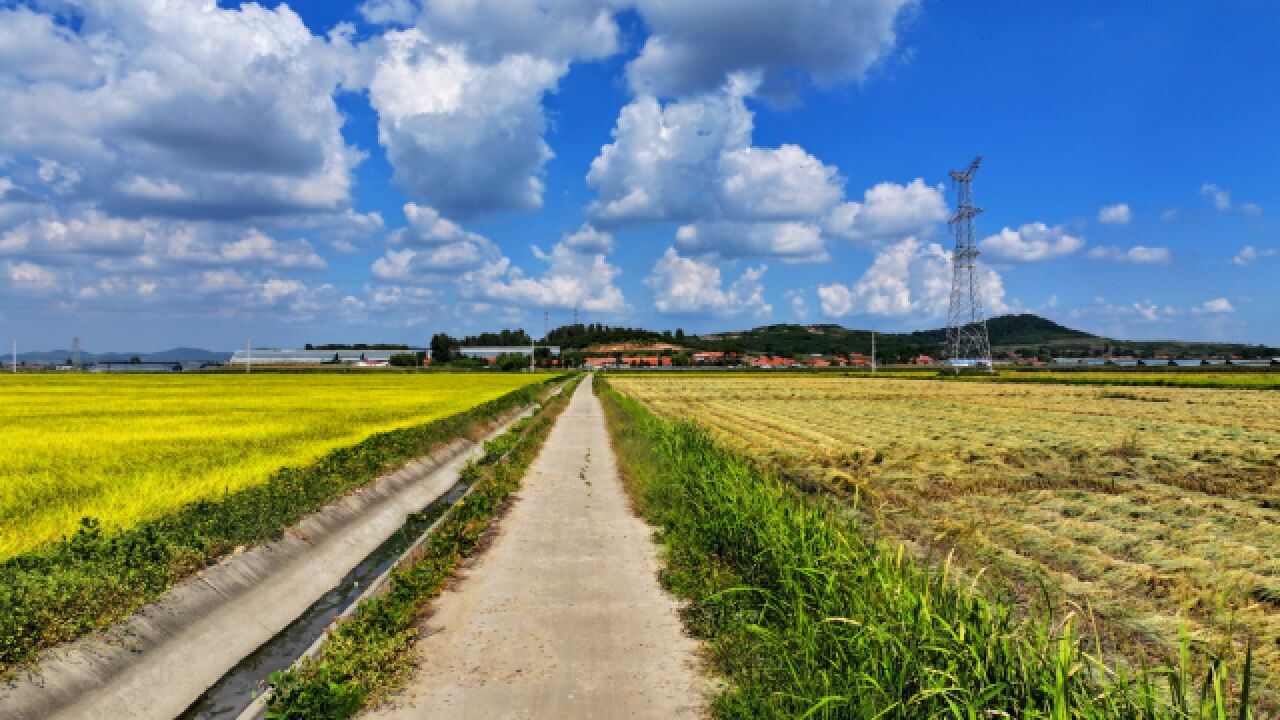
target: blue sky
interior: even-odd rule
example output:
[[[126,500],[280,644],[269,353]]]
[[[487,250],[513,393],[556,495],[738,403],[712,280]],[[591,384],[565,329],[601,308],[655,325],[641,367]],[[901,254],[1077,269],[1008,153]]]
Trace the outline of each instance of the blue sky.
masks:
[[[1091,331],[1126,338],[1225,339],[1279,344],[1280,196],[1280,63],[1273,47],[1280,19],[1275,3],[949,3],[901,0],[536,0],[373,0],[351,3],[50,2],[0,2],[0,230],[0,332],[28,348],[64,347],[78,335],[88,349],[262,346],[338,341],[425,342],[431,333],[472,331],[567,322],[577,305],[586,321],[710,332],[777,322],[829,322],[888,331],[940,326],[945,320],[951,240],[944,220],[954,200],[945,173],[985,156],[974,183],[987,313],[1030,311]]]

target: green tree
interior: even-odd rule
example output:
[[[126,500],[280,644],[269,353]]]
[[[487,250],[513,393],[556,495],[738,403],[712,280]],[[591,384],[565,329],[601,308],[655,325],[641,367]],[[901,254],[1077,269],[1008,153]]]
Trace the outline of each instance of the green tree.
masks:
[[[458,343],[453,338],[446,334],[442,333],[437,333],[431,338],[430,345],[430,351],[431,359],[433,364],[444,364],[449,362],[454,359],[454,349]]]

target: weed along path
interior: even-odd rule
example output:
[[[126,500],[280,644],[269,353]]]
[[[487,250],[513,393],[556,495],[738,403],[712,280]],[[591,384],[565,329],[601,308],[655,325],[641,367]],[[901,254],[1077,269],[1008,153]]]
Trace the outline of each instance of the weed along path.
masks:
[[[416,718],[544,718],[562,720],[577,718],[692,718],[702,715],[705,682],[695,666],[696,642],[684,634],[675,601],[663,592],[657,581],[658,564],[649,526],[632,514],[616,466],[601,406],[588,382],[582,382],[529,471],[514,504],[490,546],[434,604],[415,649],[419,664],[405,690],[389,705],[366,717],[403,719]]]

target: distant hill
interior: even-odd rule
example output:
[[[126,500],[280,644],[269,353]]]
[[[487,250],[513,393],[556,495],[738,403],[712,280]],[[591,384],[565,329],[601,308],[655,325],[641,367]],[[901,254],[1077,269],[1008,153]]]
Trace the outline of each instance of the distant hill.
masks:
[[[203,362],[228,362],[232,353],[206,350],[201,348],[178,347],[156,352],[105,352],[101,353],[81,352],[81,362],[85,364],[99,362],[126,362],[135,357],[148,362],[175,362],[180,361]],[[18,355],[19,362],[35,364],[64,364],[72,355],[71,350],[59,350],[25,352]]]
[[[1146,357],[1160,356],[1193,357],[1236,355],[1244,357],[1268,357],[1280,355],[1280,349],[1258,345],[1173,341],[1127,341],[1107,338],[1070,328],[1033,314],[1003,315],[987,321],[993,353],[1068,357],[1112,355]],[[806,325],[776,324],[742,331],[717,333],[689,337],[684,344],[696,349],[764,353],[787,356],[805,354],[870,353],[871,331],[851,329],[831,324]],[[887,361],[904,360],[918,354],[941,356],[946,338],[946,328],[905,333],[877,333],[877,356]]]
[[[1058,342],[1068,340],[1104,340],[1099,337],[1083,331],[1068,328],[1048,319],[1032,314],[1003,315],[988,320],[987,325],[990,340],[993,346],[1015,346],[1034,345]],[[946,343],[946,328],[912,332],[906,336],[911,340],[925,345]]]

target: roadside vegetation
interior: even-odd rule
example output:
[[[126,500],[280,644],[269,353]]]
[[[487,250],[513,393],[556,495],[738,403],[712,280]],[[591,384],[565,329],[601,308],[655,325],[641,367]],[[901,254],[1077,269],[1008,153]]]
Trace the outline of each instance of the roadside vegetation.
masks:
[[[337,720],[354,716],[361,708],[377,704],[409,678],[413,660],[412,648],[417,639],[423,610],[439,593],[460,565],[480,547],[492,520],[502,513],[509,495],[517,489],[559,415],[571,397],[579,379],[571,381],[563,392],[549,399],[540,412],[515,424],[508,432],[486,444],[484,457],[463,469],[460,479],[472,488],[435,529],[416,558],[393,571],[387,593],[363,602],[351,619],[339,623],[318,655],[272,676],[270,682],[273,692],[267,716],[270,720]]]
[[[550,382],[546,375],[529,378],[495,377],[471,387],[475,400],[465,403],[450,395],[444,402],[419,396],[417,408],[428,421],[415,424],[377,432],[347,446],[328,450],[297,465],[264,467],[255,482],[222,492],[209,493],[174,510],[118,530],[93,517],[85,517],[77,530],[61,540],[43,544],[0,562],[0,677],[32,659],[41,650],[120,621],[142,605],[159,597],[174,583],[237,549],[269,541],[307,514],[378,477],[461,436],[479,436],[490,423],[514,409],[535,401],[546,389],[530,382]],[[187,446],[187,454],[212,453],[212,461],[233,464],[244,455],[276,448],[285,459],[296,440],[286,432],[270,441],[242,440],[206,446],[192,439]],[[284,393],[284,388],[259,380],[243,387],[239,401],[267,413],[285,402],[271,392]],[[331,393],[318,393],[334,403],[372,400],[367,391],[374,389],[345,379],[345,392],[337,382]],[[207,436],[238,436],[247,427],[261,427],[252,422],[253,409],[240,409],[224,428],[203,428]],[[163,462],[163,456],[147,455],[118,461],[119,484],[126,484],[136,463]],[[430,392],[430,386],[406,386],[400,378],[400,386],[386,401],[395,407],[394,396]],[[159,486],[135,490],[144,500],[158,496]],[[226,397],[215,394],[211,402],[225,411]],[[307,389],[294,381],[290,386],[295,394]],[[226,378],[215,378],[204,388],[213,388]],[[306,419],[295,417],[295,424],[306,430]],[[131,410],[117,399],[116,412]],[[169,482],[179,486],[181,475],[173,475]],[[307,406],[310,412],[323,413],[321,406]],[[93,466],[103,473],[112,466],[100,464]]]
[[[671,554],[670,585],[692,601],[691,627],[713,641],[714,655],[735,687],[717,706],[724,717],[748,717],[761,706],[774,716],[899,717],[1246,717],[1235,703],[1251,693],[1258,707],[1273,708],[1280,633],[1280,533],[1280,498],[1276,493],[1280,411],[1266,392],[988,385],[824,378],[686,378],[618,376],[607,381],[628,397],[606,392],[619,450],[646,515],[661,528]]]

